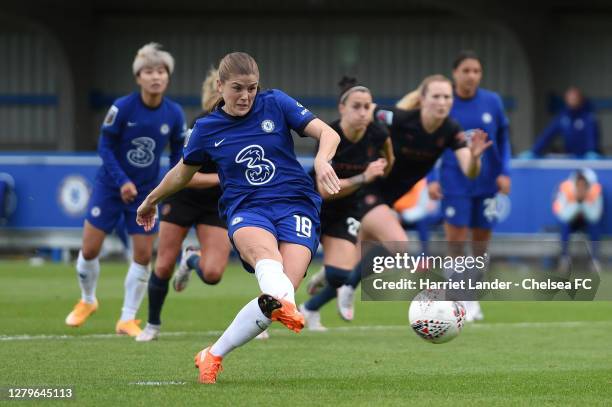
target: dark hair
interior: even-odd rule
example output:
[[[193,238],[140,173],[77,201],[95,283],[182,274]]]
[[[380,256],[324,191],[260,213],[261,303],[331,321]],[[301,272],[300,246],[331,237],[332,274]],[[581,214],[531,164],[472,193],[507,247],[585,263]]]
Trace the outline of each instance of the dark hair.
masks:
[[[478,61],[482,68],[482,62],[480,58],[476,52],[472,50],[462,50],[457,56],[454,61],[453,64],[453,70],[458,68],[459,65],[464,61],[468,59],[473,59]]]
[[[338,82],[339,89],[340,87],[339,102],[341,104],[343,104],[351,93],[352,93],[351,89],[358,91],[366,92],[371,94],[370,90],[366,87],[358,82],[356,78],[352,77],[345,76]]]

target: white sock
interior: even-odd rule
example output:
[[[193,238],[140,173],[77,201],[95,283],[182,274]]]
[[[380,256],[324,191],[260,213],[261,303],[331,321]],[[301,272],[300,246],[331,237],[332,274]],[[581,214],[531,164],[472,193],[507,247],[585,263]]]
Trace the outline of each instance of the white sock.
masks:
[[[132,262],[127,273],[124,284],[125,288],[124,301],[122,309],[121,320],[132,320],[134,319],[144,297],[147,287],[150,272],[149,267]]]
[[[255,273],[262,293],[268,294],[278,298],[287,300],[294,304],[295,304],[295,293],[293,285],[284,272],[282,263],[271,259],[262,259],[257,262],[255,266]]]
[[[83,301],[92,304],[96,301],[96,287],[100,271],[99,259],[95,258],[91,260],[85,260],[82,254],[82,251],[79,251],[76,266],[77,274],[82,295],[81,297]]]
[[[245,305],[239,312],[228,328],[224,332],[220,338],[211,346],[210,353],[214,355],[223,357],[234,349],[248,342],[254,338],[267,328],[271,324],[271,320],[264,315],[259,306],[257,297]]]

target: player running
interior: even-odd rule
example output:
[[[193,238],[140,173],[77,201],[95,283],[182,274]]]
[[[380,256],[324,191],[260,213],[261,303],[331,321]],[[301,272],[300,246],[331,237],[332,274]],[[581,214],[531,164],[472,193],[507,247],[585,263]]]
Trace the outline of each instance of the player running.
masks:
[[[142,47],[138,52],[133,63],[133,73],[141,90],[117,99],[110,108],[102,125],[98,151],[104,163],[97,174],[84,226],[82,248],[79,253],[76,268],[82,295],[80,300],[65,320],[67,326],[80,327],[98,307],[96,296],[96,286],[100,270],[98,257],[106,235],[111,232],[123,213],[127,231],[132,238],[133,258],[126,276],[124,300],[121,316],[116,325],[116,333],[137,336],[141,331],[136,315],[145,293],[150,272],[149,267],[157,226],[146,230],[135,222],[136,210],[150,191],[155,187],[159,178],[161,154],[169,143],[171,148],[170,162],[171,166],[179,161],[186,128],[182,110],[179,105],[164,96],[174,65],[174,58],[157,43],[151,43]]]
[[[185,248],[172,285],[177,292],[184,290],[188,283],[193,269],[204,283],[212,285],[219,283],[227,264],[230,251],[230,244],[225,223],[219,216],[217,206],[221,194],[216,164],[208,159],[202,166],[189,183],[190,188],[186,188],[165,199],[161,207],[161,218],[156,263],[148,285],[149,312],[147,325],[135,339],[141,342],[151,341],[158,338],[161,325],[161,312],[168,291],[169,281],[174,271],[174,266],[181,250],[181,245],[193,225],[202,251],[189,247]],[[219,97],[217,89],[218,71],[211,68],[202,86],[202,114],[197,118],[204,117],[212,110]]]
[[[511,151],[508,132],[509,124],[504,112],[502,101],[498,94],[479,87],[482,77],[482,65],[478,55],[471,51],[465,51],[460,53],[453,65],[454,93],[454,102],[450,114],[470,135],[472,129],[482,129],[488,134],[493,146],[482,155],[482,167],[479,176],[471,180],[464,175],[455,156],[450,151],[444,151],[439,172],[439,182],[435,180],[436,170],[431,178],[435,181],[429,184],[430,198],[442,200],[442,211],[445,221],[445,235],[451,249],[451,255],[464,256],[465,244],[471,234],[472,256],[484,256],[497,218],[496,207],[496,196],[498,192],[508,195],[511,187],[510,172]],[[483,320],[483,314],[478,301],[466,301],[466,321]]]
[[[374,110],[374,116],[377,121],[387,126],[390,131],[396,159],[389,176],[377,182],[378,192],[370,197],[370,201],[379,201],[362,217],[360,237],[360,241],[399,242],[407,242],[407,237],[392,207],[397,200],[408,191],[433,168],[437,160],[447,148],[452,150],[456,156],[462,171],[468,178],[475,178],[480,172],[480,157],[491,144],[487,139],[487,134],[481,130],[474,130],[469,148],[460,125],[448,116],[453,102],[452,85],[449,79],[441,75],[435,75],[425,78],[417,90],[409,94],[397,104],[402,108],[378,108]],[[359,261],[344,285],[338,289],[338,305],[341,316],[346,320],[352,320],[354,313],[354,292],[361,279],[362,262]]]
[[[228,328],[214,344],[197,353],[195,361],[201,383],[215,383],[224,357],[234,349],[247,343],[264,330],[275,320],[297,333],[303,328],[304,318],[295,305],[295,293],[317,248],[320,229],[319,216],[321,199],[312,182],[297,160],[291,135],[291,129],[319,140],[319,149],[314,161],[317,180],[330,195],[340,191],[339,181],[329,162],[334,155],[340,139],[337,133],[303,106],[279,90],[258,91],[259,71],[255,60],[247,53],[235,52],[227,55],[220,61],[218,89],[222,97],[216,109],[209,115],[197,121],[184,150],[183,160],[166,175],[158,187],[147,197],[139,208],[137,221],[148,230],[154,228],[157,202],[185,186],[208,157],[217,164],[223,193],[219,205],[221,215],[228,225],[228,234],[246,269],[255,273],[262,293],[243,307]]]
[[[299,308],[304,315],[307,329],[315,331],[323,331],[327,329],[321,324],[319,308],[336,297],[336,291],[345,281],[359,258],[357,242],[361,217],[365,207],[366,186],[389,171],[394,160],[391,141],[385,128],[372,122],[371,106],[373,102],[370,90],[366,87],[358,84],[356,79],[344,77],[340,83],[341,93],[338,107],[341,118],[329,124],[340,136],[341,140],[332,162],[333,167],[340,180],[341,192],[334,195],[327,194],[322,185],[318,185],[319,191],[324,200],[321,213],[321,222],[322,230],[321,243],[324,249],[324,287]]]

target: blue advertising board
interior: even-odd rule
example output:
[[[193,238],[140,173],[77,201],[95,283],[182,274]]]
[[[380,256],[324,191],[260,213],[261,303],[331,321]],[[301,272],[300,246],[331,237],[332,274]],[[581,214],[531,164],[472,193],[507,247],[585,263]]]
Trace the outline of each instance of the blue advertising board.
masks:
[[[16,196],[16,205],[6,224],[0,227],[6,229],[32,230],[39,229],[74,229],[82,226],[95,175],[101,163],[99,158],[92,154],[25,154],[0,154],[0,174],[7,174],[14,179]],[[544,159],[540,160],[512,160],[512,191],[509,197],[501,197],[498,201],[498,209],[502,217],[495,230],[500,233],[527,234],[546,232],[557,224],[552,212],[552,202],[557,186],[575,169],[587,167],[595,171],[604,190],[605,209],[603,222],[605,234],[612,234],[612,161],[600,160],[585,161],[581,160]],[[306,168],[312,164],[312,158],[302,157],[300,161]],[[168,159],[162,162],[162,171],[167,171]]]

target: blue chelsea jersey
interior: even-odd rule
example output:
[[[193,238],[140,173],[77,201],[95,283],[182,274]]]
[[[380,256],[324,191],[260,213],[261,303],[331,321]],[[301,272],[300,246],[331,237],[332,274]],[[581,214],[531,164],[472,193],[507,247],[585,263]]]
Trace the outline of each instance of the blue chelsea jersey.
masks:
[[[463,99],[455,95],[453,105],[450,116],[458,122],[463,127],[469,142],[470,130],[481,129],[488,133],[488,138],[494,142],[484,153],[481,160],[481,170],[479,176],[472,181],[463,174],[453,151],[447,149],[443,155],[440,170],[440,181],[445,195],[478,196],[493,194],[497,192],[496,179],[500,174],[509,175],[510,160],[511,156],[508,131],[509,124],[504,112],[501,98],[495,93],[485,89],[479,88],[473,98]]]
[[[170,166],[174,166],[180,158],[186,131],[184,115],[180,105],[164,97],[160,105],[152,109],[144,104],[139,93],[136,92],[116,100],[110,108],[102,125],[98,151],[103,161],[103,165],[98,174],[98,180],[107,185],[120,187],[127,182],[132,182],[140,189],[154,187],[159,179],[161,154],[170,143]]]
[[[207,157],[218,164],[218,172],[223,193],[219,203],[219,210],[222,217],[226,219],[238,208],[248,205],[266,205],[275,200],[292,200],[298,206],[302,200],[309,201],[320,210],[321,198],[315,190],[312,181],[296,158],[292,136],[290,130],[293,129],[301,135],[304,129],[315,117],[312,113],[298,102],[281,91],[274,89],[257,93],[251,111],[242,117],[235,117],[227,114],[219,107],[209,115],[197,121],[186,144],[183,154],[184,163],[190,165],[201,165]]]

